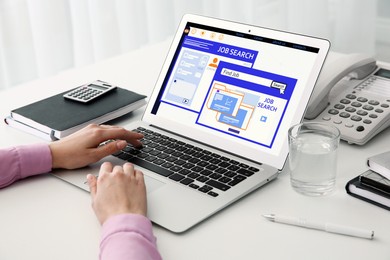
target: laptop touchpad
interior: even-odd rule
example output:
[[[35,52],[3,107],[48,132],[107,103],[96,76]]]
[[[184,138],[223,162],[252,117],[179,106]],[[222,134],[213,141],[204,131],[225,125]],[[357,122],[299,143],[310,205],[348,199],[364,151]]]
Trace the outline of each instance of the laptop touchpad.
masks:
[[[146,175],[144,175],[144,177],[147,193],[150,193],[156,190],[165,185],[165,183]]]

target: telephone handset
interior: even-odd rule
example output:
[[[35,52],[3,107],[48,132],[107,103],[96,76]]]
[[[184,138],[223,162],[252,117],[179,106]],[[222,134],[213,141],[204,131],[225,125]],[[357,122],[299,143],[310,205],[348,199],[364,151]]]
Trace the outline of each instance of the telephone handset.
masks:
[[[305,115],[306,119],[313,119],[323,111],[329,103],[328,98],[330,90],[334,87],[336,83],[349,74],[356,71],[356,79],[361,79],[366,77],[373,72],[376,67],[376,62],[374,59],[362,54],[352,54],[345,56],[337,57],[337,54],[330,52],[324,64],[309,102],[308,108]]]
[[[381,131],[390,125],[390,70],[377,66],[376,62],[373,58],[363,54],[350,54],[346,55],[330,52],[326,60],[315,87],[306,112],[305,118],[310,120],[321,121],[338,127],[341,133],[341,138],[349,143],[363,145]],[[333,94],[338,91],[339,93]]]

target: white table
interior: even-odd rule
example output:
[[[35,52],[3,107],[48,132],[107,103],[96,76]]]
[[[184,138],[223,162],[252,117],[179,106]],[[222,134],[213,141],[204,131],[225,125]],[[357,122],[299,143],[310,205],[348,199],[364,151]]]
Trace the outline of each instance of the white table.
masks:
[[[317,198],[304,196],[294,192],[290,186],[288,172],[282,172],[278,179],[244,198],[187,232],[177,235],[154,225],[154,232],[158,240],[158,247],[164,259],[312,259],[390,259],[390,212],[352,197],[346,193],[344,187],[346,182],[366,169],[365,161],[368,156],[390,149],[390,130],[386,130],[364,146],[349,145],[342,141],[339,152],[337,183],[337,192],[329,196]],[[20,181],[0,191],[0,260],[30,259],[97,259],[100,234],[100,227],[90,206],[90,195],[48,174]],[[0,92],[0,117],[5,118],[10,110],[29,103],[96,79],[100,79],[149,95],[156,80],[169,46],[169,40],[159,44],[148,46],[133,52],[86,67],[67,71],[50,78],[33,81],[5,91]],[[350,237],[269,222],[260,216],[266,213],[275,213],[356,226],[375,230],[375,240],[370,240]],[[38,142],[43,142],[38,138],[0,123],[0,147]],[[122,124],[141,117],[142,109],[116,123]]]

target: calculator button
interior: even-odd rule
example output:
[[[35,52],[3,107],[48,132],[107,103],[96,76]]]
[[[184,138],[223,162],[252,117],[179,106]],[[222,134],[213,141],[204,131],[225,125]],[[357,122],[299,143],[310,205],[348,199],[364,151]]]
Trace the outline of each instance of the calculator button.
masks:
[[[386,108],[390,107],[389,106],[388,104],[381,104],[381,107]]]
[[[341,124],[343,122],[340,120],[334,120],[333,123],[337,124]]]
[[[366,120],[363,120],[363,123],[367,124],[371,124],[372,122],[372,121],[368,119],[364,119]]]
[[[353,113],[357,110],[356,109],[352,107],[347,107],[345,110],[348,112]]]
[[[354,125],[350,123],[346,123],[345,126],[348,128],[352,128]]]
[[[385,111],[381,109],[375,109],[375,112],[379,113],[383,113]]]
[[[362,102],[367,102],[368,100],[368,99],[363,97],[359,97],[358,99],[357,97],[357,101]]]

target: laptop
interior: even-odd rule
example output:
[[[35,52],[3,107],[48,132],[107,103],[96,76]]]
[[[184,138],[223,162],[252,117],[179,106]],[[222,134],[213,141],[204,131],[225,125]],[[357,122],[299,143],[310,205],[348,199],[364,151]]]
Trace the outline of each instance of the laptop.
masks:
[[[140,122],[133,122],[125,127],[145,134],[144,149],[138,150],[129,145],[123,151],[103,159],[120,165],[129,160],[144,172],[148,196],[148,217],[156,224],[175,233],[186,231],[253,191],[275,179],[284,167],[288,154],[287,132],[291,125],[301,122],[311,94],[327,54],[330,45],[327,40],[265,28],[207,17],[189,14],[183,16],[155,86]],[[54,171],[54,175],[85,190],[89,190],[85,177],[88,172],[98,173],[99,163],[74,171]]]

